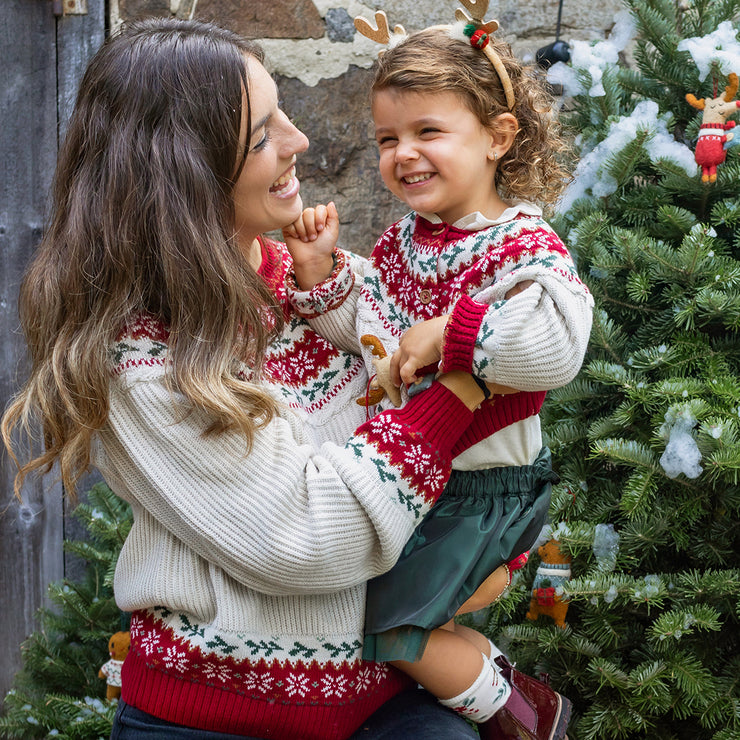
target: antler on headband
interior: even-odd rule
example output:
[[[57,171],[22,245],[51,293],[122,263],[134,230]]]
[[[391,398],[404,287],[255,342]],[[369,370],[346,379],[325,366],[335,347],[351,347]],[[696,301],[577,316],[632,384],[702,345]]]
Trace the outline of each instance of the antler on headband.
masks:
[[[470,13],[470,17],[461,7],[457,9],[455,15],[456,20],[464,26],[462,38],[468,37],[474,47],[482,50],[494,67],[500,79],[509,111],[515,107],[515,98],[511,81],[502,60],[489,43],[489,35],[493,33],[500,27],[496,20],[484,21],[484,17],[489,5],[489,0],[459,0]],[[391,35],[387,16],[384,11],[380,10],[375,13],[375,20],[378,27],[373,27],[369,21],[363,17],[359,16],[354,19],[354,25],[361,35],[382,44],[392,44],[392,39],[400,39],[407,35],[402,25],[395,25]],[[456,33],[450,34],[457,37]],[[454,25],[451,30],[455,29]]]
[[[500,79],[509,110],[513,110],[515,103],[515,98],[511,81],[507,71],[501,59],[494,49],[490,46],[488,36],[496,31],[499,27],[498,21],[492,20],[487,22],[483,20],[489,4],[489,0],[459,0],[472,15],[467,15],[463,9],[457,8],[455,15],[457,21],[466,24],[464,34],[469,37],[472,45],[482,50],[494,67]]]
[[[483,19],[488,8],[489,0],[459,0],[470,12],[472,17],[468,16],[463,9],[458,8],[455,14],[456,20],[468,23],[474,23],[487,33],[494,33],[499,27],[498,23],[495,19],[484,23]]]
[[[378,28],[373,28],[369,21],[363,17],[359,16],[354,19],[354,24],[357,30],[364,36],[379,43],[388,44],[391,39],[387,15],[384,11],[380,10],[375,13],[375,20]],[[394,25],[393,35],[398,36],[405,36],[406,32],[402,25]]]

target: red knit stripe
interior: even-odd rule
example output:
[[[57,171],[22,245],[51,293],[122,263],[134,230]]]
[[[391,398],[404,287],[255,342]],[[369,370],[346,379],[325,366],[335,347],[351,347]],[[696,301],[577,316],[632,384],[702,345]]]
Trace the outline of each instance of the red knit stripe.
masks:
[[[390,412],[393,416],[391,420],[413,427],[421,439],[431,447],[436,447],[440,456],[449,457],[453,447],[460,434],[467,428],[473,418],[473,414],[457,397],[454,393],[439,383],[434,383],[429,389],[413,397],[407,405],[396,411]]]
[[[494,403],[483,403],[475,413],[471,423],[454,446],[452,453],[455,457],[474,444],[481,441],[497,431],[511,424],[539,413],[546,395],[545,391],[538,392],[522,392],[500,396],[496,396]]]
[[[371,693],[353,702],[340,705],[312,704],[302,705],[255,699],[210,685],[198,683],[153,669],[136,652],[129,652],[122,670],[122,699],[133,707],[166,721],[197,729],[283,740],[345,740],[377,709],[388,700],[411,685],[410,680],[398,671],[392,670],[387,680]]]
[[[471,373],[473,364],[473,352],[482,321],[489,306],[475,301],[467,295],[462,295],[456,303],[445,328],[440,369],[443,373],[455,370],[460,370]]]

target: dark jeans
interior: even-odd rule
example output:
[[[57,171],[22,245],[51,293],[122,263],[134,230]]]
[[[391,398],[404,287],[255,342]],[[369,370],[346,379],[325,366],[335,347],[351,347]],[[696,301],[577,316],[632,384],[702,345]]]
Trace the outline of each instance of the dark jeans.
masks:
[[[381,707],[361,726],[349,740],[479,740],[478,734],[459,716],[439,704],[427,691],[412,689],[396,696]],[[236,740],[262,740],[245,736],[206,731],[174,725],[136,709],[120,701],[114,722],[111,740]]]

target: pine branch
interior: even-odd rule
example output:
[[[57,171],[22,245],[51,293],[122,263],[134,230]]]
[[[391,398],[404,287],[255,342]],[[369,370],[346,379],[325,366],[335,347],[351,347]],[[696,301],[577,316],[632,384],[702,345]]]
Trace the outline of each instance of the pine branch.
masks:
[[[115,603],[108,575],[114,568],[122,542],[130,529],[132,519],[129,506],[117,498],[105,484],[97,484],[86,496],[88,503],[79,505],[74,513],[87,525],[89,540],[65,542],[66,548],[87,560],[87,569],[81,582],[63,581],[49,585],[49,595],[55,609],[43,609],[38,612],[39,631],[33,633],[21,646],[23,667],[14,679],[14,688],[5,696],[4,716],[0,718],[0,732],[4,737],[24,739],[55,737],[88,740],[109,736],[116,704],[102,700],[106,683],[98,677],[98,669],[108,660],[107,643],[111,634],[121,629],[121,615]]]

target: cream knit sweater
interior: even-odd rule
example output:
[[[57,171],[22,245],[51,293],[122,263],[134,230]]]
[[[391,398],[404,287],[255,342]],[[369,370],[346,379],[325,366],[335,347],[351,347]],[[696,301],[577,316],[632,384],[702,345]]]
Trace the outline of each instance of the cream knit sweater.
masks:
[[[308,291],[301,290],[289,275],[288,299],[319,333],[335,344],[363,357],[369,374],[373,372],[371,349],[360,344],[361,335],[371,334],[379,338],[388,354],[393,354],[404,331],[415,323],[444,314],[452,314],[446,329],[441,366],[443,370],[460,369],[526,393],[507,396],[481,408],[458,450],[453,467],[464,470],[532,463],[542,447],[538,415],[545,391],[564,385],[574,378],[581,366],[591,330],[593,299],[578,275],[568,250],[534,205],[518,201],[493,222],[476,212],[449,226],[433,215],[410,213],[387,229],[378,241],[369,259],[340,260],[332,277]],[[527,289],[506,300],[507,293],[524,280],[532,283]],[[391,403],[384,401],[377,408],[389,408]]]
[[[115,576],[115,595],[121,609],[132,612],[131,649],[123,669],[123,700],[168,721],[211,730],[261,737],[331,739],[348,737],[373,710],[406,685],[406,679],[387,667],[360,661],[366,580],[392,567],[415,525],[440,494],[449,475],[453,446],[473,416],[452,394],[439,384],[402,410],[386,412],[367,422],[345,444],[315,443],[316,429],[307,429],[305,408],[325,384],[329,398],[352,399],[363,382],[352,359],[332,349],[308,373],[305,364],[291,376],[290,366],[312,342],[305,322],[288,314],[285,336],[273,349],[267,368],[275,377],[282,368],[282,382],[264,386],[286,405],[278,417],[258,431],[249,455],[239,434],[204,437],[208,419],[167,388],[168,361],[166,328],[145,317],[129,327],[112,349],[109,419],[94,448],[94,461],[111,488],[133,506],[134,524],[121,553]],[[290,261],[279,245],[265,241],[265,280],[281,286]]]

